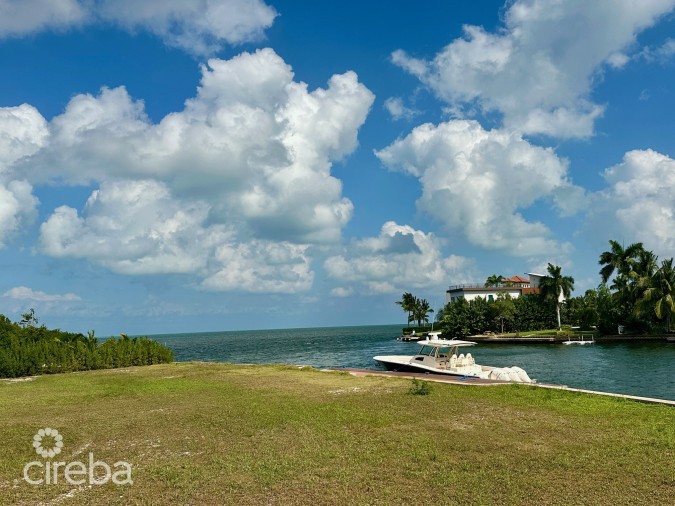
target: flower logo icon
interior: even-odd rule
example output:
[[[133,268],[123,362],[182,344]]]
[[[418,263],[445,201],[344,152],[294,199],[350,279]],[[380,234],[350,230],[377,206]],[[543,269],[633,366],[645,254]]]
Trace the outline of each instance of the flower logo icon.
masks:
[[[48,428],[38,430],[33,439],[33,446],[35,449],[36,453],[44,458],[51,458],[60,453],[63,446],[63,436],[59,434],[56,429]],[[43,437],[51,438],[53,441],[53,446],[50,448],[43,447]]]

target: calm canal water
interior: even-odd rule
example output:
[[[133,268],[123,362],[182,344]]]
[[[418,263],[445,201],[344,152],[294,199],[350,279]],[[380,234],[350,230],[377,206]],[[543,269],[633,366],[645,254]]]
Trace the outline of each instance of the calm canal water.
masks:
[[[281,363],[336,368],[345,367],[381,369],[372,357],[376,355],[396,354],[413,355],[420,346],[416,344],[396,341],[401,329],[400,325],[343,327],[198,333],[171,335],[156,335],[152,338],[167,345],[173,350],[177,361],[212,361],[238,363]],[[534,345],[502,345],[478,344],[472,353],[478,362],[498,366],[518,365],[541,383],[561,384],[578,388],[675,400],[675,343],[649,342],[645,343],[598,344],[583,346],[566,346],[558,344]]]

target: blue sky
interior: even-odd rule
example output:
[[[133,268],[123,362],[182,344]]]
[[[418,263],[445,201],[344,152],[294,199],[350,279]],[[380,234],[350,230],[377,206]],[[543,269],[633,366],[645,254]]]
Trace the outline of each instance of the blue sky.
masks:
[[[394,303],[407,290],[441,308],[448,285],[484,281],[487,276],[543,272],[550,261],[575,278],[576,295],[599,284],[597,259],[609,240],[641,241],[662,258],[672,257],[675,246],[675,170],[674,127],[675,0],[588,2],[567,0],[368,2],[306,2],[245,0],[159,1],[0,0],[0,266],[0,312],[13,319],[31,306],[48,327],[108,335],[404,322],[403,314]]]

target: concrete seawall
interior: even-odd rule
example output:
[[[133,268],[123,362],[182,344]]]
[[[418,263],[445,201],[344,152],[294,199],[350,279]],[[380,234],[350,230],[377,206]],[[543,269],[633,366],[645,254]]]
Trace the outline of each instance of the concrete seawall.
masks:
[[[570,340],[578,339],[579,335],[553,336],[533,336],[529,337],[525,335],[517,337],[505,337],[479,335],[475,336],[470,336],[466,338],[467,340],[484,343],[505,344],[558,344]],[[667,339],[673,339],[673,336],[645,336],[623,335],[596,336],[594,340],[597,343],[641,342],[672,342]],[[584,334],[587,339],[591,336]]]
[[[618,398],[638,402],[652,404],[657,404],[675,407],[675,401],[670,400],[614,393],[589,390],[568,387],[564,385],[545,384],[535,383],[529,384],[515,383],[493,380],[468,377],[450,377],[445,375],[435,374],[384,371],[350,368],[343,369],[326,369],[332,371],[345,371],[355,376],[383,376],[423,380],[441,383],[469,386],[469,385],[487,387],[487,386],[510,385],[516,384],[531,387],[543,388],[588,394]]]

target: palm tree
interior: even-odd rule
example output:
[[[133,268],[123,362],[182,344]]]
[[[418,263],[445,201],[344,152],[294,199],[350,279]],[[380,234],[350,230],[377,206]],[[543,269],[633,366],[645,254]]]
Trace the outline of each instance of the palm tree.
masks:
[[[410,292],[406,292],[402,295],[402,299],[400,301],[396,301],[396,304],[401,306],[402,310],[408,313],[408,317],[407,321],[408,325],[413,318],[412,314],[414,310],[417,299]]]
[[[561,267],[548,263],[547,271],[549,275],[541,279],[540,284],[541,294],[545,300],[550,300],[555,301],[558,326],[559,331],[561,328],[561,324],[560,309],[563,296],[569,298],[574,287],[574,279],[569,276],[562,276],[561,271]]]
[[[603,283],[606,283],[615,271],[620,275],[627,276],[631,269],[631,265],[630,260],[636,258],[643,249],[642,243],[635,243],[625,248],[616,241],[610,240],[609,242],[611,247],[610,251],[606,251],[601,254],[599,260],[599,264],[603,266],[600,271]]]
[[[433,313],[434,311],[430,306],[429,302],[425,299],[415,299],[415,306],[413,312],[413,319],[417,320],[418,326],[421,326],[422,322],[428,323],[428,319],[429,313]]]
[[[638,310],[643,309],[646,304],[654,303],[654,312],[659,319],[665,319],[668,333],[671,329],[671,320],[674,313],[675,315],[675,270],[673,267],[673,258],[667,260],[663,260],[659,269],[653,274],[651,286],[645,290],[638,306]]]
[[[629,272],[629,276],[637,280],[641,277],[651,277],[658,269],[657,261],[658,257],[653,252],[642,249],[637,254],[635,258],[630,260],[631,271]]]
[[[503,275],[499,275],[493,274],[486,279],[485,283],[485,287],[496,287],[501,285],[504,281]]]
[[[628,275],[630,282],[629,292],[630,300],[637,301],[641,298],[645,290],[651,286],[655,274],[658,270],[658,258],[653,252],[642,249],[638,253],[636,259],[630,259],[631,270]]]
[[[629,284],[630,279],[626,276],[620,275],[615,277],[611,285],[609,286],[610,290],[613,290],[612,297],[620,302],[625,303],[629,303],[630,282]]]

